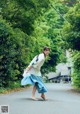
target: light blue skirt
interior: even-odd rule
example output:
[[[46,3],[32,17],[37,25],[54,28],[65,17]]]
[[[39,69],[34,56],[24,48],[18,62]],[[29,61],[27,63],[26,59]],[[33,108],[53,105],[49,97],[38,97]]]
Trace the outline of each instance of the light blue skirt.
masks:
[[[40,76],[36,76],[32,74],[29,76],[24,77],[21,81],[21,85],[24,85],[22,86],[30,84],[33,85],[35,85],[37,89],[38,93],[43,93],[47,92],[47,89],[42,80],[42,77]]]

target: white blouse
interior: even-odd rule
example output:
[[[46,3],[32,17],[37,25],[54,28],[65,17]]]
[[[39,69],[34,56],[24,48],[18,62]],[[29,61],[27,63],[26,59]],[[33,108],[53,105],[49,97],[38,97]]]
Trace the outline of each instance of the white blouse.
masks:
[[[38,55],[38,60],[37,60],[37,56],[35,56],[31,62],[28,67],[32,66],[32,68],[29,71],[29,73],[35,75],[35,76],[41,76],[41,73],[40,70],[42,65],[42,66],[45,60],[45,56],[44,56],[44,53],[42,53]],[[37,60],[37,61],[36,61]]]

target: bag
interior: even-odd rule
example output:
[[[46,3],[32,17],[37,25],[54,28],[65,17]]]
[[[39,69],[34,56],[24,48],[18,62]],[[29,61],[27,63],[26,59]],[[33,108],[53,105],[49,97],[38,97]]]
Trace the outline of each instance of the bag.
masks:
[[[38,57],[40,56],[38,55],[37,54],[35,62],[36,60],[36,62],[40,59]],[[33,61],[32,65],[36,64],[34,63]]]
[[[36,63],[39,59],[39,57],[38,59],[39,55],[37,55],[36,59]]]

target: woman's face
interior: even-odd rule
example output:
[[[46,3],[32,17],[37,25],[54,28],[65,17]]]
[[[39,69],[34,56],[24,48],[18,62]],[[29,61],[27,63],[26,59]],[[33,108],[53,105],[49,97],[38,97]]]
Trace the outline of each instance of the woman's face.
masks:
[[[50,52],[50,50],[45,50],[44,53],[47,57],[48,56]]]

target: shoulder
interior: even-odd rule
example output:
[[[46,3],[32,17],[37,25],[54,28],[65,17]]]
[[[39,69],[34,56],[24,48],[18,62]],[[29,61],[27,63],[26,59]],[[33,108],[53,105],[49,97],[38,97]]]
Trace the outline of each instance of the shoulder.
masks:
[[[39,59],[45,59],[45,57],[43,53],[39,54]]]

